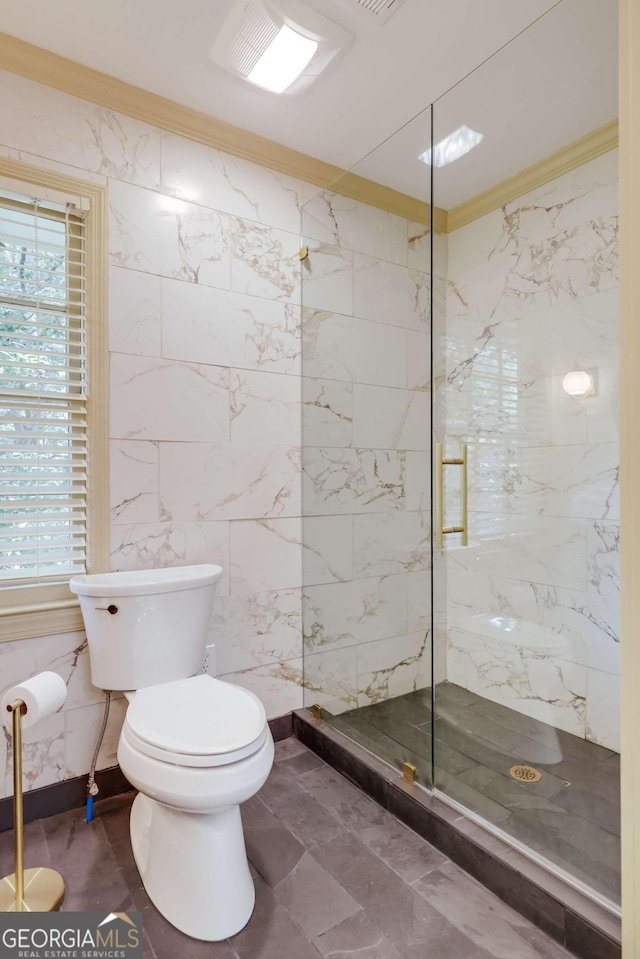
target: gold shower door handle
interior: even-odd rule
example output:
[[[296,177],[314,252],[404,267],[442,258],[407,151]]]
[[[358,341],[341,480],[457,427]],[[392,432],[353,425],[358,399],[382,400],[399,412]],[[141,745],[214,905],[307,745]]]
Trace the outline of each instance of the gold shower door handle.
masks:
[[[457,458],[443,458],[443,445],[439,443],[436,446],[435,464],[436,476],[436,549],[443,549],[445,535],[457,533],[461,534],[461,545],[466,547],[468,543],[467,474],[468,450],[466,443],[461,446],[461,456]],[[444,527],[444,466],[462,466],[461,487],[461,522],[460,526]]]

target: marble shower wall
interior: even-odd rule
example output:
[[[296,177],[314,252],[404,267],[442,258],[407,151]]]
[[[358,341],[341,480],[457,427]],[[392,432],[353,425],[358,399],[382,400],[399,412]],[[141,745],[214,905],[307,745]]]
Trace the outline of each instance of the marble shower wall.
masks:
[[[469,442],[469,548],[447,542],[447,678],[488,698],[610,748],[618,749],[619,671],[618,352],[617,151],[612,151],[449,235],[445,334],[439,345],[447,366],[438,384],[444,399],[448,455],[455,455],[459,442]],[[561,387],[565,372],[584,368],[593,372],[596,393],[583,399],[569,397]],[[447,522],[457,522],[459,504],[454,473],[448,472]],[[523,626],[500,634],[486,621],[497,616],[512,618]]]
[[[309,254],[302,271],[303,475],[303,609],[305,700],[337,713],[421,688],[430,683],[430,417],[429,236],[426,228],[325,191],[305,204],[302,227]]]

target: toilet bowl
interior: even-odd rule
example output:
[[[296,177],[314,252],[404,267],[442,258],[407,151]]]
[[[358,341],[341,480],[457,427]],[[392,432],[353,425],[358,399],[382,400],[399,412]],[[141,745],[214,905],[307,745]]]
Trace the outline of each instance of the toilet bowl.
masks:
[[[80,576],[71,580],[70,588],[79,595],[88,638],[92,683],[102,688],[123,690],[129,702],[118,746],[118,761],[125,776],[139,792],[132,806],[130,829],[133,854],[146,891],[158,910],[177,928],[194,938],[217,942],[240,932],[252,914],[256,895],[246,856],[239,805],[255,794],[265,782],[273,763],[274,745],[262,703],[253,693],[192,669],[203,661],[211,601],[222,571],[213,565],[172,569]]]

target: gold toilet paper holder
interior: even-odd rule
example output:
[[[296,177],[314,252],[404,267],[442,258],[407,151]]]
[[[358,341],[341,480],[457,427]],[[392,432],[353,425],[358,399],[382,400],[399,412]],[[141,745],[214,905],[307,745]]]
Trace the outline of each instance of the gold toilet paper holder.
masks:
[[[0,912],[43,912],[54,911],[60,906],[64,893],[64,882],[62,877],[57,871],[43,867],[24,869],[24,838],[22,770],[22,717],[27,711],[26,703],[18,699],[6,707],[12,714],[13,738],[14,827],[15,865],[14,874],[3,877],[0,881]]]

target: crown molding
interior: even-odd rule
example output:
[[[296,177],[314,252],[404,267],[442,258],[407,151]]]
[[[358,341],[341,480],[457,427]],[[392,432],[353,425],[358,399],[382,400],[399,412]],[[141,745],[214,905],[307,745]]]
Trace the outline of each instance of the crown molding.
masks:
[[[502,181],[488,190],[449,210],[447,214],[447,232],[451,232],[491,212],[595,158],[617,147],[618,143],[618,121],[616,120],[595,130],[540,161],[524,169],[515,175]]]
[[[0,68],[175,134],[180,135],[339,194],[363,202],[413,221],[428,225],[430,221],[430,205],[412,197],[220,120],[6,34],[0,32]],[[436,229],[441,232],[446,231],[446,211],[435,208]]]

